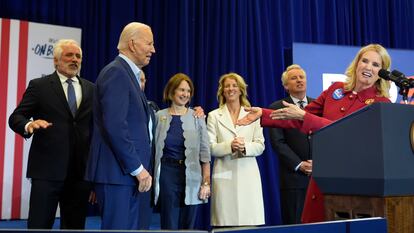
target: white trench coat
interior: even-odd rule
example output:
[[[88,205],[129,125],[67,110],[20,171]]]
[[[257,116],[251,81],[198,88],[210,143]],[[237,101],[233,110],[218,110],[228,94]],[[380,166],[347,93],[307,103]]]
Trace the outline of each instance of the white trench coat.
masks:
[[[208,113],[207,126],[210,144],[211,154],[214,158],[214,162],[212,180],[211,213],[211,225],[216,226],[238,226],[261,225],[265,224],[261,179],[257,162],[255,157],[262,154],[264,150],[264,142],[263,131],[259,120],[247,126],[234,126],[226,105],[220,108]],[[246,154],[242,155],[233,154],[231,148],[231,143],[236,136],[239,137],[244,137],[245,142]],[[245,116],[247,113],[242,106],[239,115],[239,119]]]

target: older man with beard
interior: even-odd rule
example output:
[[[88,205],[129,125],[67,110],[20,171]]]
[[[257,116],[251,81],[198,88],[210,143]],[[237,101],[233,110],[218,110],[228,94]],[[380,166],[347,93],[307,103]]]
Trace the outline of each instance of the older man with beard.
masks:
[[[56,72],[41,78],[31,80],[20,103],[9,118],[9,124],[11,129],[25,138],[33,137],[28,159],[27,172],[27,177],[31,179],[31,187],[28,223],[28,229],[52,229],[58,204],[60,205],[61,229],[84,229],[90,185],[83,180],[89,149],[89,142],[90,125],[92,114],[92,105],[93,83],[78,77],[81,66],[82,51],[77,42],[73,40],[64,39],[58,41],[54,47],[54,64]]]

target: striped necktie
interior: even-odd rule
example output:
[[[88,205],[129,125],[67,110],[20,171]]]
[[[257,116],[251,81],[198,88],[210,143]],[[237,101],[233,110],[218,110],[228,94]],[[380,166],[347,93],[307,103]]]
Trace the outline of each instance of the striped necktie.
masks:
[[[305,101],[301,100],[297,102],[297,103],[301,109],[305,109],[304,108]]]

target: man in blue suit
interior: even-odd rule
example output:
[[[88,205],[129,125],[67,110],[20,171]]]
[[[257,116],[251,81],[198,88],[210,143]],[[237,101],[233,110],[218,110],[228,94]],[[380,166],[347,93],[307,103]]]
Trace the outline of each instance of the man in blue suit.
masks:
[[[152,178],[148,170],[150,166],[152,134],[152,122],[150,112],[144,92],[140,89],[140,81],[141,69],[149,63],[152,55],[155,51],[152,31],[150,27],[142,23],[134,22],[126,25],[120,36],[118,45],[119,55],[112,62],[102,69],[96,81],[96,87],[94,95],[93,117],[94,129],[92,137],[91,151],[87,169],[86,179],[95,183],[95,190],[102,217],[101,229],[127,229],[134,230],[140,228],[139,216],[152,213],[140,213],[140,202],[145,200],[143,193],[150,190],[152,183]]]

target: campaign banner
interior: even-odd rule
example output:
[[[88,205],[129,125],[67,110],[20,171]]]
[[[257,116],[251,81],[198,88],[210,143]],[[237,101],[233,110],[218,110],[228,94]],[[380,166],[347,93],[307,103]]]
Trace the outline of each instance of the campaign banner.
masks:
[[[30,180],[26,178],[26,171],[28,152],[30,147],[31,139],[25,140],[19,135],[14,133],[8,126],[8,118],[20,101],[28,84],[31,79],[38,78],[54,72],[53,55],[53,46],[56,41],[63,38],[74,39],[80,43],[81,39],[81,29],[77,28],[45,24],[31,22],[19,20],[0,18],[0,219],[23,219],[27,218],[28,214],[30,187]]]

